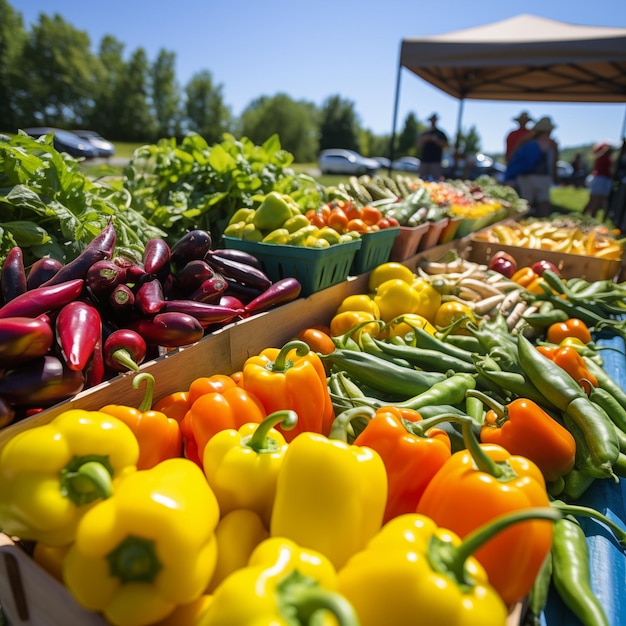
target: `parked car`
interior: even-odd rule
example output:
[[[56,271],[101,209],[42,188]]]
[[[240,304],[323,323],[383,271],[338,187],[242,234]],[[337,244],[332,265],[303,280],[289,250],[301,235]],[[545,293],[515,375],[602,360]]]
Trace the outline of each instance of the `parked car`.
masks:
[[[364,157],[356,152],[351,150],[343,149],[329,149],[321,151],[318,160],[319,168],[322,174],[357,175],[367,174],[372,175],[377,173],[381,166],[377,160]]]
[[[379,163],[382,168],[389,169],[391,166],[391,161],[389,158],[383,157],[371,157]]]
[[[481,176],[490,176],[500,183],[504,182],[506,166],[496,161],[491,157],[482,153],[475,153],[475,154],[464,156],[459,158],[456,164],[451,156],[446,156],[443,163],[445,177],[453,179],[474,180]]]
[[[66,153],[76,158],[84,158],[86,159],[98,157],[98,151],[86,140],[71,132],[53,127],[38,127],[34,128],[27,128],[23,130],[32,137],[36,138],[53,133],[53,143],[54,147],[57,151]]]
[[[115,155],[115,147],[113,143],[105,139],[98,133],[92,130],[73,130],[72,132],[76,135],[88,141],[98,152],[98,156],[103,157],[109,157]]]
[[[392,162],[391,166],[393,170],[400,171],[415,173],[419,172],[421,162],[419,158],[408,156],[404,156]]]
[[[565,161],[560,160],[556,162],[556,179],[557,184],[570,184],[574,173],[574,168],[570,163]]]

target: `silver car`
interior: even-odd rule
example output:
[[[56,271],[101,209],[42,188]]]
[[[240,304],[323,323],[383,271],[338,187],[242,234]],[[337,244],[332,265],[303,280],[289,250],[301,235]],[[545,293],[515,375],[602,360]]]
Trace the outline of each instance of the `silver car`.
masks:
[[[367,174],[372,175],[377,173],[381,166],[379,162],[374,159],[366,158],[354,151],[345,149],[328,149],[322,151],[319,156],[318,161],[319,168],[322,174],[357,175]]]

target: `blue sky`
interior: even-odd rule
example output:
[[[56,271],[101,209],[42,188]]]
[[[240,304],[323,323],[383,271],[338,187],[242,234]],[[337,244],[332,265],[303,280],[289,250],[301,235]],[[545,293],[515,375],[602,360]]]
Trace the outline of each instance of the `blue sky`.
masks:
[[[319,0],[312,2],[276,0],[176,0],[112,0],[96,5],[76,0],[10,0],[11,5],[22,14],[27,28],[37,21],[40,13],[51,15],[57,13],[76,28],[88,32],[95,52],[103,35],[111,34],[124,44],[126,58],[139,47],[143,47],[152,62],[162,48],[175,53],[177,79],[182,86],[196,73],[208,69],[215,83],[222,85],[225,103],[236,117],[255,98],[285,93],[296,100],[305,100],[321,106],[328,96],[338,95],[353,102],[362,125],[378,134],[391,132],[400,45],[403,38],[426,36],[477,26],[525,13],[582,25],[626,27],[626,1],[607,0],[580,2],[573,0],[472,0],[409,1],[405,0]],[[568,104],[497,102],[467,100],[463,106],[462,129],[475,126],[486,152],[502,152],[504,135],[515,126],[511,121],[523,108],[536,117],[550,114],[558,127],[554,134],[562,148],[603,140],[621,143],[626,113],[626,104]],[[459,101],[443,93],[404,69],[401,74],[397,130],[411,111],[423,122],[434,110],[440,114],[440,126],[451,135],[456,131]]]

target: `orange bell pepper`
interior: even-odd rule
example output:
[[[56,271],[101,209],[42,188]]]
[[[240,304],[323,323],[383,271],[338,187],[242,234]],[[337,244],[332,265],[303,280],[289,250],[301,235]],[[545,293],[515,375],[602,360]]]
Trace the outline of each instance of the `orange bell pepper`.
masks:
[[[243,368],[243,388],[258,397],[267,414],[289,409],[297,413],[298,421],[295,427],[289,430],[281,429],[280,424],[276,427],[289,443],[301,432],[313,432],[328,435],[334,419],[334,411],[327,384],[325,368],[319,356],[310,350],[307,344],[299,340],[291,340],[280,349],[268,347],[256,356],[249,357],[245,362]]]
[[[582,356],[573,345],[552,346],[540,345],[535,348],[558,365],[570,375],[583,389],[588,394],[592,386],[597,388],[599,383],[595,375],[590,372]]]
[[[575,460],[576,442],[570,431],[555,420],[539,405],[527,398],[518,398],[504,406],[491,397],[476,390],[469,390],[465,395],[477,398],[489,408],[485,414],[480,436],[481,442],[500,445],[512,454],[524,456],[533,461],[539,468],[548,482],[555,481],[569,472],[573,468]]]
[[[246,423],[261,423],[266,416],[265,409],[257,396],[241,387],[229,376],[217,374],[210,377],[202,377],[193,381],[189,388],[189,397],[191,405],[180,424],[184,443],[184,456],[202,467],[202,458],[205,446],[212,436],[225,429],[238,429]]]
[[[138,408],[122,405],[109,404],[100,409],[100,412],[108,414],[121,420],[132,430],[139,444],[139,456],[136,468],[141,470],[151,468],[165,459],[180,457],[182,453],[182,432],[178,421],[159,411],[151,409],[154,383],[154,377],[150,374],[145,372],[136,375],[133,380],[133,385],[136,389],[142,381],[146,381],[146,391],[143,399]]]
[[[473,433],[469,418],[462,425],[466,449],[455,452],[431,480],[418,504],[416,512],[431,518],[440,526],[447,527],[462,538],[497,516],[534,507],[549,507],[550,503],[543,475],[537,465],[525,457],[511,454],[501,446],[493,444],[480,444]],[[552,524],[546,521],[534,520],[518,524],[492,538],[473,554],[486,570],[489,581],[509,607],[529,592],[552,545]]]
[[[448,434],[437,428],[428,428],[429,420],[423,421],[418,411],[390,406],[385,406],[378,409],[373,417],[353,442],[356,446],[367,446],[379,453],[386,467],[388,479],[388,496],[383,521],[386,522],[392,518],[405,513],[413,513],[429,481],[451,455],[451,446]],[[341,420],[342,413],[336,420]]]
[[[564,339],[571,338],[577,338],[584,344],[590,343],[592,339],[590,330],[586,324],[581,320],[577,318],[571,318],[563,322],[555,323],[549,326],[546,332],[547,341],[554,344],[560,344]]]
[[[189,395],[187,391],[178,391],[166,395],[153,404],[153,410],[161,412],[180,423],[182,420],[185,414],[190,408]]]

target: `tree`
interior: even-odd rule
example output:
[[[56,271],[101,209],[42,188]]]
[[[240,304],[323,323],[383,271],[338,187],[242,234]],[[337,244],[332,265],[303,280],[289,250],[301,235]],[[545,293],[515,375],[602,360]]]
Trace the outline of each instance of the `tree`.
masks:
[[[117,96],[122,90],[120,84],[124,79],[126,67],[123,57],[124,45],[112,36],[106,35],[101,40],[97,57],[98,63],[96,67],[97,85],[97,94],[88,125],[110,139],[125,139],[120,131],[118,121],[122,113],[123,104],[117,100]]]
[[[298,102],[293,100],[286,94],[278,94],[272,97],[263,96],[251,102],[241,115],[239,125],[241,134],[257,144],[263,144],[272,134],[278,134],[282,148],[294,155],[295,160],[301,162],[307,162],[315,160],[318,150],[316,132],[317,110],[313,104],[302,101]]]
[[[478,134],[475,126],[471,126],[469,130],[466,132],[461,131],[458,138],[459,154],[470,154],[480,152],[481,148],[480,143],[480,137]]]
[[[138,48],[133,54],[116,86],[115,97],[115,105],[118,115],[118,133],[128,141],[154,141],[156,137],[157,126],[155,117],[149,106],[150,83],[149,78],[149,65],[144,48]]]
[[[21,14],[17,12],[4,0],[0,0],[0,93],[4,95],[0,99],[0,130],[11,131],[15,132],[20,125],[23,117],[23,103],[28,100],[26,87],[23,83],[21,69],[22,63],[21,58],[27,37]]]
[[[330,97],[323,104],[320,115],[319,138],[319,146],[320,150],[331,148],[342,148],[360,151],[360,124],[354,108],[354,102],[342,99],[338,94]]]
[[[220,142],[224,133],[230,131],[231,121],[231,114],[224,102],[222,93],[223,89],[222,85],[214,85],[211,73],[207,71],[202,71],[192,76],[185,88],[186,99],[185,104],[186,124],[189,130],[200,134],[210,145]]]
[[[152,81],[152,101],[155,113],[158,137],[169,137],[179,135],[181,126],[180,111],[180,94],[175,75],[175,53],[161,49],[151,71]]]
[[[38,23],[32,28],[24,48],[22,71],[29,88],[29,98],[30,106],[24,111],[25,123],[43,123],[47,125],[64,127],[82,125],[94,104],[95,82],[95,59],[90,50],[90,41],[87,33],[77,30],[56,13],[52,18],[41,13]]]
[[[397,156],[412,155],[416,155],[417,145],[417,139],[420,132],[419,124],[417,118],[414,113],[410,112],[406,117],[403,128],[397,139]]]

